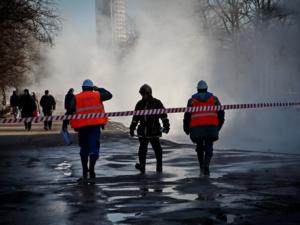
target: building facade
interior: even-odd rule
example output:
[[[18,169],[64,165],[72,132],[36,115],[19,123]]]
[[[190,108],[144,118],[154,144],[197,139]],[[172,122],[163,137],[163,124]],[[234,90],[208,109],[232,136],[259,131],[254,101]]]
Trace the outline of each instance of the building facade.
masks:
[[[99,46],[110,47],[118,47],[126,45],[129,39],[127,30],[127,26],[126,5],[125,0],[95,0],[96,14],[97,41]]]

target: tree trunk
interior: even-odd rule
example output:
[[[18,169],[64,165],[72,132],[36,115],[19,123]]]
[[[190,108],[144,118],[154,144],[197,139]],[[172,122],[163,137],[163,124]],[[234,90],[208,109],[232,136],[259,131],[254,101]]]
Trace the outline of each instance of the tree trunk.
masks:
[[[6,101],[6,95],[5,90],[3,87],[1,90],[2,94],[1,92],[2,96],[2,105],[5,106],[6,106],[7,102]]]

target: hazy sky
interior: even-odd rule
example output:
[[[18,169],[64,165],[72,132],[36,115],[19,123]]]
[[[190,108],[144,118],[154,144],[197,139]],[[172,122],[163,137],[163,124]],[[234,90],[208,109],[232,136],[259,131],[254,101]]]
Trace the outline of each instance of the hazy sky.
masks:
[[[88,30],[94,34],[95,30],[95,0],[57,0],[59,10],[62,15],[64,23],[64,27],[65,26],[72,23],[68,23],[71,19],[73,23],[74,23],[81,27],[82,27],[83,30]],[[139,0],[127,0],[126,2],[128,15],[129,14],[134,14],[136,10],[135,9],[139,4]]]
[[[95,35],[95,15],[94,4],[95,6],[94,0],[57,0],[59,10],[63,19],[63,31],[64,33],[64,29],[68,29],[68,24],[71,24],[72,27],[75,24],[82,29],[83,32],[91,32],[91,35]]]

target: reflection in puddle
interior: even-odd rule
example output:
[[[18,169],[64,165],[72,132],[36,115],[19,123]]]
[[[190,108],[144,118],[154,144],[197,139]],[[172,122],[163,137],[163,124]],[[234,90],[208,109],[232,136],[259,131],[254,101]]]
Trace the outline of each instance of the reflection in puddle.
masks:
[[[70,176],[72,175],[72,171],[71,170],[72,164],[68,163],[70,162],[65,161],[61,163],[57,165],[58,166],[54,169],[57,170],[62,171],[65,176]]]
[[[227,224],[229,224],[233,223],[235,219],[237,216],[236,215],[228,214],[226,215],[227,219]]]
[[[263,199],[262,197],[256,196],[252,196],[244,194],[223,194],[222,197],[220,197],[216,200],[219,201],[221,206],[224,207],[228,207],[233,208],[231,207],[248,208],[253,208],[248,204],[246,204],[246,202],[250,203],[253,201],[257,201]]]
[[[191,200],[189,201],[197,200],[198,198],[198,194],[184,193],[180,193],[174,190],[175,185],[174,187],[170,187],[164,188],[163,192],[169,197],[174,198],[172,199],[183,200]]]
[[[129,214],[123,213],[108,213],[107,215],[108,221],[109,219],[112,223],[116,224],[115,223],[121,224],[119,223],[123,221],[127,218],[130,217],[135,217],[137,216],[133,213],[127,213]]]
[[[239,190],[247,190],[245,189],[247,188],[243,187],[237,185],[233,185],[226,183],[216,182],[212,182],[212,184],[220,188],[230,189]]]

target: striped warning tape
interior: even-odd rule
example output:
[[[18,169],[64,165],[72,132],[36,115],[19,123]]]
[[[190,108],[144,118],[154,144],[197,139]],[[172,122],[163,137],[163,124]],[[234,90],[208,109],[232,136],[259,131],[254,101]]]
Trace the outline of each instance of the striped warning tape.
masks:
[[[272,103],[264,103],[242,104],[237,104],[213,106],[186,107],[172,108],[158,109],[154,109],[131,111],[110,112],[104,113],[97,113],[70,115],[59,115],[49,116],[33,117],[14,119],[15,118],[5,119],[0,119],[0,124],[9,124],[27,122],[33,122],[35,123],[47,121],[58,121],[76,119],[85,119],[105,117],[120,117],[136,115],[155,115],[167,113],[197,112],[214,111],[227,110],[246,109],[263,108],[286,107],[300,106],[300,102],[274,102]]]

